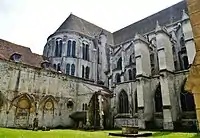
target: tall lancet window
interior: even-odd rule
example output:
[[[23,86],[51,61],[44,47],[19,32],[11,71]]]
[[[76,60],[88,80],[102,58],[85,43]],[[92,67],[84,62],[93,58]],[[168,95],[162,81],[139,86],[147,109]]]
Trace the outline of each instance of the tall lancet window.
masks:
[[[66,67],[66,74],[69,75],[70,71],[70,64],[67,64]]]
[[[86,70],[86,76],[85,74],[86,79],[89,79],[90,69],[87,65]]]
[[[84,76],[85,70],[83,69],[85,69],[83,65],[82,66],[82,78],[84,78],[85,74]]]
[[[73,63],[71,66],[71,75],[74,76],[75,74],[75,65]]]
[[[73,41],[72,44],[72,57],[75,57],[76,49],[76,41]]]
[[[70,56],[71,50],[71,40],[69,40],[67,46],[67,56]]]
[[[129,104],[128,97],[127,93],[123,90],[122,90],[119,95],[119,113],[129,113]]]
[[[160,82],[156,89],[155,94],[154,101],[155,99],[155,111],[158,112],[162,112],[163,110],[162,96],[161,91],[161,87]]]
[[[120,69],[121,71],[122,67],[122,58],[120,57],[117,62],[117,69]]]
[[[89,46],[90,45],[86,44],[86,60],[89,60]]]
[[[58,57],[61,57],[62,55],[62,48],[63,42],[60,38],[59,43],[59,50]]]
[[[57,39],[56,42],[55,53],[55,57],[58,57],[59,51],[59,43]]]

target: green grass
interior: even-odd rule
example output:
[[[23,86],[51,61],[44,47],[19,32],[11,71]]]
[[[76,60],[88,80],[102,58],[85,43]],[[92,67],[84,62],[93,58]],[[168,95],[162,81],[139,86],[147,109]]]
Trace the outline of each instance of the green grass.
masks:
[[[117,132],[119,133],[121,131],[100,131],[90,132],[75,130],[60,130],[42,131],[21,130],[16,129],[12,129],[0,128],[0,138],[115,138],[107,135],[110,132]],[[194,133],[182,133],[164,132],[153,132],[153,136],[151,137],[162,138],[200,138],[200,135],[198,135]]]

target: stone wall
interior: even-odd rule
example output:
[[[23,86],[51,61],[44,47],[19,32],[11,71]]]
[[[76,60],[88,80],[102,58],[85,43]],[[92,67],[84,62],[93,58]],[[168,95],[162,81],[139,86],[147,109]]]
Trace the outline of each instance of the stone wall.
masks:
[[[60,126],[65,127],[73,127],[74,121],[68,116],[74,112],[82,110],[82,103],[87,103],[88,104],[93,93],[103,89],[102,87],[93,84],[87,81],[87,82],[79,78],[68,76],[51,71],[40,68],[36,68],[19,63],[1,60],[0,63],[0,104],[0,127],[27,127],[32,125],[33,120],[36,116],[36,112],[39,119],[39,126],[56,127]]]

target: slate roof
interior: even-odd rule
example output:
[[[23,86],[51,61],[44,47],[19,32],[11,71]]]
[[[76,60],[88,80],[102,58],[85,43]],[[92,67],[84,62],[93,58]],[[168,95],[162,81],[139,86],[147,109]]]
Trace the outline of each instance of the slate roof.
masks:
[[[185,0],[184,0],[172,6],[157,13],[139,21],[128,26],[113,33],[114,44],[116,45],[122,43],[131,39],[134,38],[134,37],[136,33],[143,34],[150,32],[154,30],[155,30],[157,20],[161,26],[171,24],[172,22],[176,22],[181,20],[182,16],[182,12],[184,9],[187,13],[187,5]]]
[[[71,30],[82,33],[89,36],[94,37],[99,35],[102,31],[102,29],[105,34],[106,34],[108,38],[108,42],[109,44],[113,44],[113,40],[112,33],[106,30],[91,23],[72,14],[69,15],[69,16],[61,25],[56,31],[55,33],[58,33],[63,32],[69,30]]]
[[[34,53],[33,54],[30,48],[19,45],[9,42],[5,40],[0,39],[0,58],[2,59],[9,60],[12,54],[13,55],[15,53],[19,53],[21,56],[21,62],[25,64],[37,67],[41,67],[41,63],[44,61],[42,56]]]

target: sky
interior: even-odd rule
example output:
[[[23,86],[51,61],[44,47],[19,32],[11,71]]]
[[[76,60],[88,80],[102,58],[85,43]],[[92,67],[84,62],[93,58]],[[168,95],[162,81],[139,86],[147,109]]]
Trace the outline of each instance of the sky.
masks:
[[[47,40],[47,37],[55,31],[69,15],[71,13],[107,30],[113,32],[140,20],[161,10],[181,1],[182,0],[97,0],[34,0],[0,0],[0,38],[11,42],[31,48],[32,52],[40,54],[44,53],[43,52],[43,48]]]

